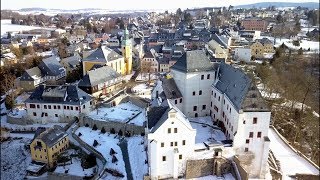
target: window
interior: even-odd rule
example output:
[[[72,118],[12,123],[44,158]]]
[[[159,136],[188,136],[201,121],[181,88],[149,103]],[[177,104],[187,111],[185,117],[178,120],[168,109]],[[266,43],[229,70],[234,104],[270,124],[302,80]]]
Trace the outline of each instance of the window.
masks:
[[[33,112],[33,116],[37,116],[36,112]]]
[[[180,159],[182,159],[182,155],[180,153],[179,158]]]
[[[177,133],[177,128],[174,128],[174,133]]]
[[[243,124],[246,124],[246,121],[244,119]]]
[[[48,113],[45,113],[46,118],[48,115]]]
[[[162,147],[164,147],[164,143],[162,141],[161,146]]]
[[[67,110],[71,109],[69,108],[71,107],[67,106]]]
[[[204,75],[201,75],[201,80],[205,79],[204,78]]]
[[[202,108],[204,111],[206,109],[206,105],[203,105]]]
[[[220,101],[220,95],[218,98],[218,101]]]
[[[44,109],[47,109],[47,105],[44,105]]]
[[[170,146],[173,146],[173,142],[170,142]]]
[[[182,97],[180,100],[180,103],[182,103]]]
[[[257,124],[257,118],[255,116],[253,119],[253,124]]]
[[[74,109],[78,111],[79,110],[78,107],[74,107],[76,108]]]
[[[224,103],[225,105],[225,101],[224,99]]]
[[[178,144],[177,142],[174,143],[176,147]]]
[[[193,96],[195,96],[195,91],[193,91]]]
[[[66,109],[66,106],[64,106],[64,109]]]
[[[212,101],[210,105],[212,108]]]
[[[71,110],[73,110],[73,106],[71,106]]]
[[[253,138],[253,132],[250,132],[249,134],[249,138]]]
[[[58,117],[58,114],[55,114],[55,117]]]
[[[162,161],[166,161],[166,156],[162,156]]]
[[[83,105],[83,109],[85,109],[85,105]]]
[[[193,106],[193,111],[197,111],[197,106]]]
[[[245,152],[248,152],[248,148],[245,148]]]
[[[218,110],[217,106],[214,106],[215,111],[218,112]]]
[[[48,105],[48,109],[51,109],[51,105]]]
[[[258,132],[257,137],[257,138],[261,138],[261,132]]]
[[[182,145],[185,145],[186,143],[186,141],[184,139],[182,142]]]
[[[231,108],[230,106],[229,113],[231,113]]]
[[[216,93],[214,93],[214,98],[216,98]]]
[[[207,79],[210,79],[210,74],[207,74]]]
[[[57,109],[60,109],[60,105],[56,106],[59,108]]]
[[[171,128],[168,128],[168,133],[171,133]]]
[[[175,100],[175,104],[177,104],[177,100]]]
[[[56,105],[54,105],[53,108],[56,109]]]
[[[202,90],[200,90],[199,93],[199,95],[202,95]]]
[[[30,108],[36,108],[35,104],[30,104]]]
[[[248,144],[250,140],[248,139],[246,139],[246,144]]]
[[[40,108],[40,105],[37,105],[37,108]]]

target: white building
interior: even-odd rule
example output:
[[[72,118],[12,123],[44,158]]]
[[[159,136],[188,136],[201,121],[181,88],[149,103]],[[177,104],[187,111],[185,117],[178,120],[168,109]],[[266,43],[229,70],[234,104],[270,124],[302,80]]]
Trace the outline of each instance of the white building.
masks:
[[[250,62],[251,60],[251,49],[249,48],[235,48],[235,50],[234,59],[238,61]]]
[[[269,145],[270,141],[268,137],[268,132],[271,113],[268,107],[265,103],[259,91],[254,85],[249,77],[240,70],[236,69],[229,65],[224,64],[220,64],[217,73],[219,75],[212,86],[211,107],[211,115],[214,121],[216,121],[223,131],[228,139],[233,140],[233,147],[237,155],[238,155],[246,159],[251,159],[250,163],[244,164],[245,168],[248,170],[250,178],[264,178],[267,171],[267,162],[269,150]]]
[[[192,128],[191,124],[181,111],[177,108],[169,103],[169,107],[152,107],[148,114],[148,126],[147,131],[149,132],[147,136],[148,142],[148,161],[150,165],[149,168],[149,174],[151,179],[176,178],[185,174],[186,162],[191,156],[194,151],[195,139],[196,134],[196,130]]]
[[[185,116],[190,117],[207,116],[211,115],[213,123],[219,124],[227,139],[232,140],[232,145],[236,155],[240,157],[242,165],[247,171],[250,179],[259,178],[257,179],[265,178],[267,171],[267,164],[270,141],[268,137],[268,132],[271,113],[268,107],[265,103],[260,93],[251,80],[244,72],[229,65],[222,63],[213,65],[202,50],[187,51],[183,58],[178,61],[171,69],[171,74],[173,79],[159,81],[155,89],[152,94],[152,99],[156,100],[157,104],[165,104],[165,99],[168,99],[169,104],[175,104],[175,100],[181,98],[181,104],[178,103],[177,106]],[[160,161],[155,161],[151,158],[150,167],[154,167],[155,171],[151,168],[151,174],[165,175],[157,171],[158,166],[162,165]],[[161,156],[158,151],[154,150],[148,152],[151,157],[155,156],[160,159]],[[159,138],[163,137],[171,142],[173,137],[167,138],[163,131]],[[149,148],[158,147],[149,142]],[[152,139],[155,139],[156,135],[151,135]],[[167,81],[171,81],[169,86]]]
[[[75,85],[57,86],[49,86],[41,85],[35,89],[35,90],[25,102],[27,113],[27,118],[35,123],[43,123],[43,124],[51,122],[69,122],[79,117],[80,114],[86,114],[91,111],[93,102],[91,96],[86,93],[76,86]]]

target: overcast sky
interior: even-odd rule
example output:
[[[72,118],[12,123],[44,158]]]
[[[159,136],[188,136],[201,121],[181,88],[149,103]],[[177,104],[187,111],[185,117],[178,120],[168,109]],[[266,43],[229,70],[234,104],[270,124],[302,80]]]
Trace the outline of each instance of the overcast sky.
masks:
[[[245,4],[249,4],[259,2],[271,2],[277,0],[214,0],[1,0],[1,9],[10,9],[15,10],[25,8],[37,7],[51,9],[75,9],[94,8],[109,9],[116,10],[139,9],[175,9],[179,8],[179,7],[183,9],[188,8],[210,6],[208,7],[220,6],[224,6]],[[279,0],[285,2],[318,2],[318,0]]]

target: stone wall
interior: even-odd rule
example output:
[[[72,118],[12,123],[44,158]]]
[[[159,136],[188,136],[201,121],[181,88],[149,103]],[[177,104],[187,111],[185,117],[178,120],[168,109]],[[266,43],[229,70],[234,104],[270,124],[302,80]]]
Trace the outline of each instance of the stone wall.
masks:
[[[236,164],[237,167],[240,174],[242,180],[248,180],[248,172],[244,169],[239,160],[237,156],[233,156],[235,157],[233,159]]]
[[[84,126],[89,125],[90,129],[91,128],[95,125],[94,124],[97,126],[98,130],[101,130],[103,126],[107,133],[108,132],[113,128],[117,134],[120,130],[124,133],[127,131],[131,133],[131,135],[140,135],[145,132],[144,126],[140,126],[118,122],[98,120],[95,120],[89,117],[80,117],[80,122],[79,120],[80,126]]]
[[[25,125],[29,124],[33,124],[33,121],[32,120],[28,120],[28,119],[24,117],[20,118],[13,117],[8,115],[7,118],[7,122],[11,124]]]
[[[77,176],[66,174],[56,173],[52,173],[48,172],[48,174],[47,179],[50,180],[81,180],[84,178],[82,177]]]
[[[211,175],[213,174],[213,158],[209,158],[211,159],[195,160],[187,160],[186,169],[186,179],[194,178]]]

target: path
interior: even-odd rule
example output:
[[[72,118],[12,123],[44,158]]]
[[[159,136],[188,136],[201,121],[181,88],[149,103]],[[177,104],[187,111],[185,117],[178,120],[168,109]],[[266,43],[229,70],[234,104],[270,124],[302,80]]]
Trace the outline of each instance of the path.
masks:
[[[270,144],[270,148],[274,154],[276,158],[280,161],[281,170],[283,173],[283,179],[290,179],[289,176],[291,175],[295,175],[296,173],[305,174],[319,174],[319,170],[302,157],[300,156],[295,152],[285,143],[284,142],[272,128],[270,128],[269,131],[269,137],[271,142]]]
[[[121,149],[123,155],[123,159],[125,164],[125,166],[127,177],[128,180],[133,180],[133,177],[130,163],[128,151],[128,147],[127,140],[123,138],[120,142],[119,146]]]

